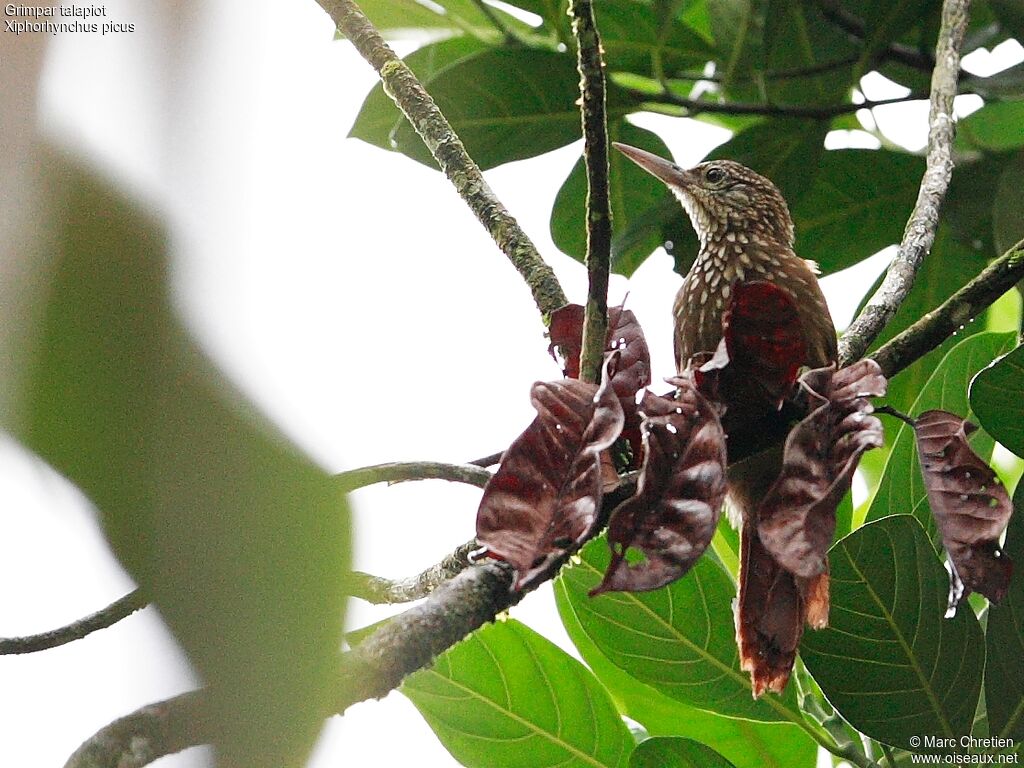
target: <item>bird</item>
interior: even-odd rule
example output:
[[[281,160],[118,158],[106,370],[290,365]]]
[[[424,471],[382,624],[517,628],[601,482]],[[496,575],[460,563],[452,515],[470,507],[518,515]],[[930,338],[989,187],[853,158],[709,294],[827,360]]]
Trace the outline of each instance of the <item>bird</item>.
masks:
[[[787,292],[793,300],[805,343],[805,366],[821,368],[837,362],[837,337],[833,321],[817,278],[816,265],[799,257],[794,250],[795,228],[785,199],[773,182],[735,160],[708,160],[688,169],[645,150],[615,142],[616,149],[647,172],[662,181],[679,200],[699,238],[699,251],[679,290],[673,306],[675,358],[678,372],[683,372],[695,355],[715,352],[723,335],[723,318],[737,285],[749,281],[769,281]],[[782,693],[788,680],[805,623],[817,629],[828,624],[828,573],[804,580],[780,568],[757,536],[757,506],[778,476],[782,466],[782,447],[776,446],[728,466],[728,502],[741,523],[739,591],[735,614],[741,668],[750,673],[755,699],[767,690]],[[780,414],[765,402],[728,403],[723,423],[735,443],[737,431],[756,433]]]

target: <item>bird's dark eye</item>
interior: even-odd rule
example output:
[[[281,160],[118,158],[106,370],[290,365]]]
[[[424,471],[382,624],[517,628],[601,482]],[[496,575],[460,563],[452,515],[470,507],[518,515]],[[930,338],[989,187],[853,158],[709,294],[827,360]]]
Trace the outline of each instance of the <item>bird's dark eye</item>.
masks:
[[[724,170],[718,167],[712,167],[706,170],[705,175],[706,180],[710,183],[715,184],[719,183],[725,179],[726,174]]]

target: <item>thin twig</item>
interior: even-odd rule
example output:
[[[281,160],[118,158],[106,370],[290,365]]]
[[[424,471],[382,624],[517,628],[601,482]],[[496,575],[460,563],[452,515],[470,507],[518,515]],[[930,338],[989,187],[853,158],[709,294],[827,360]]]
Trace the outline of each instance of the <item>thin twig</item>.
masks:
[[[679,96],[669,90],[653,95],[641,89],[624,87],[625,91],[650,103],[666,104],[685,108],[694,114],[704,113],[712,114],[751,115],[775,117],[791,117],[822,120],[867,109],[924,99],[924,97],[917,94],[878,100],[868,100],[858,104],[853,102],[820,106],[771,104],[736,102],[716,102]]]
[[[751,81],[755,79],[762,79],[767,81],[797,79],[815,76],[849,66],[860,60],[855,56],[849,56],[839,59],[822,62],[811,66],[786,68],[774,70],[766,70],[755,77],[750,74],[738,74],[732,78],[732,83],[739,83]],[[678,80],[690,82],[703,81],[717,83],[722,83],[724,79],[721,74],[715,73],[708,74],[699,72],[674,72],[666,81]]]
[[[472,463],[463,465],[438,462],[423,461],[419,462],[397,462],[368,466],[341,473],[336,476],[347,492],[369,485],[382,482],[392,483],[417,480],[438,479],[468,484],[476,487],[483,488],[491,476],[490,472],[478,465]]]
[[[385,89],[408,119],[446,175],[500,248],[514,265],[529,287],[539,311],[545,316],[567,303],[566,297],[553,271],[544,261],[533,243],[495,195],[449,123],[412,72],[392,50],[352,0],[317,0],[318,4],[329,13],[336,26],[378,73]]]
[[[584,158],[588,183],[586,206],[586,260],[589,282],[588,295],[584,316],[580,365],[580,378],[586,382],[599,381],[607,334],[607,303],[611,250],[611,217],[608,180],[609,172],[605,77],[600,38],[596,23],[592,0],[569,0],[569,12],[578,49],[577,64],[580,76],[581,118],[584,141]]]
[[[918,269],[933,243],[938,224],[939,210],[949,184],[953,168],[952,147],[955,130],[953,103],[956,93],[961,49],[968,24],[970,0],[944,0],[935,64],[931,86],[927,163],[916,204],[906,227],[900,247],[880,287],[840,340],[839,350],[840,364],[847,365],[863,356],[868,347],[894,315],[912,288]]]
[[[878,362],[884,374],[891,377],[931,351],[977,316],[1024,278],[1024,239],[1016,244],[938,307],[924,316],[870,355]]]
[[[428,596],[442,584],[458,575],[470,565],[470,554],[479,546],[475,538],[459,546],[440,561],[414,576],[392,580],[354,570],[345,580],[345,594],[362,599],[372,604],[390,604],[411,602]]]
[[[135,589],[108,606],[92,614],[60,628],[35,635],[10,638],[0,638],[0,655],[26,654],[54,648],[83,638],[94,632],[109,627],[148,605],[148,601],[140,589]]]

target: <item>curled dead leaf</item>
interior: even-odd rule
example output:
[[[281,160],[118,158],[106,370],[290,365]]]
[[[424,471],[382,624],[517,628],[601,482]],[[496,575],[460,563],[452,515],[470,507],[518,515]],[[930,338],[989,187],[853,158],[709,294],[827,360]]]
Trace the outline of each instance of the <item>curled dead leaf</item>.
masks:
[[[677,397],[668,399],[646,391],[639,409],[643,417],[644,460],[635,494],[612,512],[607,534],[613,555],[603,580],[590,594],[594,595],[608,591],[640,591],[656,589],[683,576],[704,552],[715,532],[725,494],[726,443],[725,436],[715,409],[700,393],[688,376],[671,380],[678,388]],[[643,562],[629,564],[626,552],[633,548],[644,556]]]
[[[477,539],[490,555],[509,562],[516,570],[515,590],[531,588],[592,535],[597,522],[602,498],[602,481],[599,455],[619,437],[623,423],[623,412],[612,386],[608,367],[615,354],[606,360],[600,387],[574,379],[534,384],[530,398],[539,415],[509,447],[497,472],[486,485],[477,516]]]
[[[1012,572],[1012,561],[999,548],[999,537],[1009,521],[1013,507],[1007,491],[994,471],[969,446],[968,437],[977,427],[959,416],[940,410],[931,410],[920,415],[914,423],[918,454],[930,506],[952,566],[949,610],[954,613],[960,600],[974,590],[997,603],[1006,595]]]

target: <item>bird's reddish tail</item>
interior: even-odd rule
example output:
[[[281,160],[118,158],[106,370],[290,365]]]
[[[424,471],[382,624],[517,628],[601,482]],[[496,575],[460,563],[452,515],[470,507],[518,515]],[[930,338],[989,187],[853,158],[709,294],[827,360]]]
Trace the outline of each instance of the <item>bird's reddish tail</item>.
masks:
[[[781,694],[790,676],[805,623],[817,629],[828,625],[829,587],[828,572],[808,580],[799,578],[780,567],[761,542],[757,532],[757,509],[782,467],[782,448],[778,447],[751,457],[730,467],[728,477],[730,502],[742,515],[740,556],[739,595],[734,609],[741,668],[750,673],[755,698],[768,689]]]

